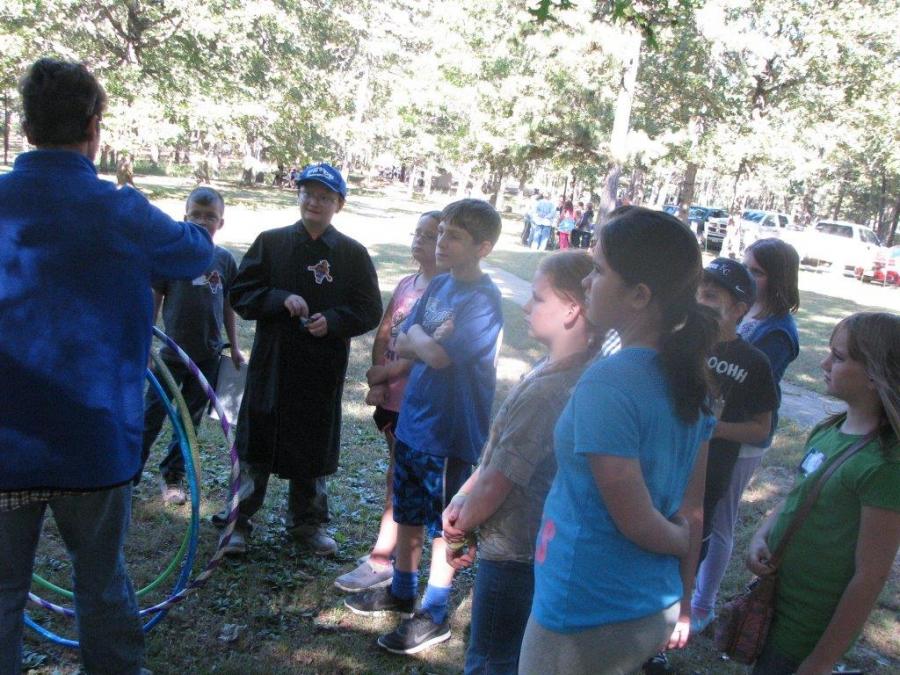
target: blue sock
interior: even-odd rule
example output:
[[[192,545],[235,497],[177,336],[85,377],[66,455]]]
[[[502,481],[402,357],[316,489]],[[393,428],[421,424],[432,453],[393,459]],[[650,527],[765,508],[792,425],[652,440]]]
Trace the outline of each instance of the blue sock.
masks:
[[[444,587],[434,586],[429,583],[427,586],[424,598],[422,602],[422,610],[427,610],[435,623],[440,624],[446,619],[451,587]]]
[[[404,572],[395,568],[393,574],[391,588],[391,592],[395,597],[403,599],[415,598],[418,590],[418,571]]]

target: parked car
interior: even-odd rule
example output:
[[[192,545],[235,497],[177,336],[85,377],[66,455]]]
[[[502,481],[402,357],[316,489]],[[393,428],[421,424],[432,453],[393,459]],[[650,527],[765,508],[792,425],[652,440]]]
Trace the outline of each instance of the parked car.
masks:
[[[844,221],[820,220],[809,234],[802,256],[804,262],[818,265],[826,264],[836,271],[855,273],[856,268],[874,259],[877,251],[881,246],[881,242],[871,229],[862,225]]]
[[[805,228],[801,225],[793,223],[788,215],[780,212],[751,209],[743,211],[738,222],[738,230],[737,234],[740,252],[758,239],[771,238],[779,238],[790,244],[795,248],[802,259],[804,255],[806,236]]]
[[[696,232],[702,244],[706,247],[712,247],[721,248],[726,232],[729,215],[724,209],[712,207],[692,206],[689,211],[688,222],[692,229]]]
[[[663,211],[669,215],[673,215],[677,217],[679,209],[679,206],[676,204],[665,204],[662,208]]]
[[[884,247],[878,248],[870,260],[863,265],[856,267],[855,272],[856,277],[865,283],[875,282],[887,285],[900,285],[900,245],[888,248]]]

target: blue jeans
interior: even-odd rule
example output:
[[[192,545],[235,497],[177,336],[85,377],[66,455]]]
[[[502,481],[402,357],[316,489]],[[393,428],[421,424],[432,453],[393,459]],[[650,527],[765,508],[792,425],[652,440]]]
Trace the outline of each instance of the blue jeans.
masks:
[[[531,229],[532,230],[530,242],[530,248],[538,250],[546,250],[548,242],[551,236],[552,230],[552,226],[542,225],[533,225]]]
[[[533,563],[528,563],[479,559],[473,595],[470,642],[466,654],[465,675],[515,675],[518,671],[518,663],[521,643],[531,609],[534,586]]]
[[[89,673],[135,674],[140,672],[144,658],[144,638],[133,588],[126,573],[123,546],[131,514],[131,484],[111,489],[55,498],[47,502],[38,502],[10,511],[0,512],[0,675],[17,674],[21,671],[23,614],[30,586],[35,554],[47,505],[49,505],[72,562],[77,626],[84,669]]]

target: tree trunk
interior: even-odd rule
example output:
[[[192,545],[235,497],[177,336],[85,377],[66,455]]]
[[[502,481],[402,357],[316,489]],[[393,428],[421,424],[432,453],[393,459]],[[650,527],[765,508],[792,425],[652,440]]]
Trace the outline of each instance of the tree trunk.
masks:
[[[460,166],[458,182],[456,192],[456,197],[459,199],[466,197],[468,193],[467,186],[470,180],[471,169],[469,165]]]
[[[601,225],[605,225],[609,218],[609,214],[616,208],[618,184],[622,169],[621,165],[614,163],[609,166],[600,199],[597,222]]]
[[[881,172],[881,185],[879,197],[877,216],[877,226],[876,231],[881,239],[885,239],[887,227],[887,223],[885,211],[886,207],[886,197],[887,187],[886,172],[883,166]]]
[[[734,180],[732,190],[732,197],[729,210],[733,212],[735,209],[738,202],[738,187],[741,179],[746,169],[747,163],[746,158],[742,158],[739,164]]]
[[[844,197],[845,189],[846,185],[845,181],[841,180],[838,191],[837,200],[832,210],[832,218],[836,220],[839,216],[841,210]]]
[[[4,116],[3,139],[3,160],[4,164],[8,164],[9,145],[10,135],[10,117],[11,113],[9,103],[9,95],[7,91],[4,91],[3,98]]]
[[[496,176],[496,181],[494,185],[494,193],[492,201],[496,210],[501,213],[503,211],[505,199],[505,192],[503,187],[503,183],[505,176],[503,172],[498,172]]]
[[[644,171],[639,168],[635,168],[632,174],[629,192],[630,199],[633,204],[642,205],[644,201]]]
[[[109,168],[109,155],[110,147],[104,144],[101,150],[101,156],[99,166],[99,170],[102,174],[108,172]]]
[[[688,162],[680,191],[678,217],[681,220],[686,223],[688,222],[689,209],[693,201],[696,184],[696,177],[698,166],[696,162]]]
[[[627,158],[627,138],[630,125],[630,116],[633,103],[642,45],[642,36],[637,30],[631,29],[628,36],[625,53],[622,60],[622,67],[615,111],[613,127],[610,139],[610,152],[612,159],[606,177],[598,215],[598,223],[605,224],[611,211],[615,208],[619,181],[623,166]]]
[[[411,200],[413,196],[415,191],[415,186],[417,179],[417,173],[418,165],[414,163],[411,167],[409,171],[408,177],[409,177],[407,189],[407,197]]]
[[[898,221],[900,221],[900,198],[899,196],[894,205],[893,214],[889,231],[885,239],[884,244],[887,246],[892,246],[896,243],[898,243],[896,235],[898,225]]]

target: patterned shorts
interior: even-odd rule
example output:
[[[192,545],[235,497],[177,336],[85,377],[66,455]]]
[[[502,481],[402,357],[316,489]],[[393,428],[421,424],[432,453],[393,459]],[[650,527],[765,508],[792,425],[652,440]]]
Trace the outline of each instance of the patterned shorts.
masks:
[[[404,525],[426,525],[431,537],[440,537],[442,532],[442,513],[446,505],[472,473],[472,465],[453,458],[445,458],[416,451],[397,439],[395,446],[393,489],[393,516],[396,523]]]

